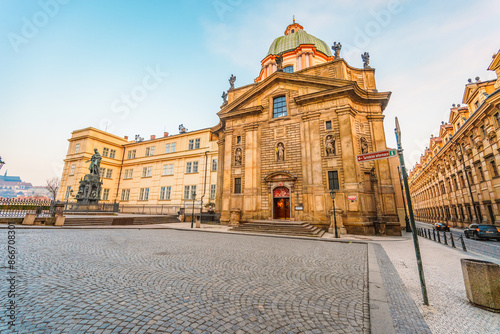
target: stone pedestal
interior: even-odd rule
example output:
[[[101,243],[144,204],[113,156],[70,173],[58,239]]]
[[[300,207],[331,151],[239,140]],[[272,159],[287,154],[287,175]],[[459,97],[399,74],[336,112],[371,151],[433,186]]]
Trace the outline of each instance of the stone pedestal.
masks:
[[[230,219],[229,226],[233,226],[234,227],[239,226],[241,215],[241,211],[239,208],[235,208],[230,210]]]
[[[461,259],[461,263],[467,298],[468,298],[470,302],[476,306],[487,309],[494,312],[500,312],[500,265],[490,262],[471,259]]]
[[[340,209],[336,209],[335,211],[337,226],[337,231],[339,235],[346,234],[347,234],[347,232],[343,224],[342,214],[342,210]],[[333,212],[333,208],[330,211],[330,216],[331,222],[330,226],[328,230],[329,233],[335,234],[335,224]]]
[[[386,222],[384,221],[374,221],[375,235],[379,235],[384,236],[386,235]]]
[[[33,225],[36,217],[36,214],[26,214],[23,220],[22,224],[25,225]]]
[[[199,219],[197,216],[195,223],[196,223],[196,228],[201,228],[201,215]]]
[[[65,221],[65,216],[59,215],[61,216],[56,216],[55,219],[55,226],[63,226]]]

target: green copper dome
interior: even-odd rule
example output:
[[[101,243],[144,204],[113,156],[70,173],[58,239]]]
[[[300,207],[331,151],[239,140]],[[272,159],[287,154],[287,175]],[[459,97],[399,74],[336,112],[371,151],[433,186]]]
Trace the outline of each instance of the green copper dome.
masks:
[[[330,57],[332,54],[327,44],[323,41],[315,37],[301,29],[292,33],[276,38],[272,43],[270,47],[267,55],[277,55],[284,52],[295,50],[299,45],[306,44],[314,44],[317,50],[318,51]]]

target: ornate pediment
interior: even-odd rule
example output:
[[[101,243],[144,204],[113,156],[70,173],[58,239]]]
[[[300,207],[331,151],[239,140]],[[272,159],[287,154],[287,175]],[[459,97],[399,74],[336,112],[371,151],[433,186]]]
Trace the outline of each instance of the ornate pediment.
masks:
[[[293,174],[286,171],[276,171],[278,172],[273,172],[267,175],[264,179],[267,182],[280,182],[295,181],[297,180],[297,176],[293,175]]]

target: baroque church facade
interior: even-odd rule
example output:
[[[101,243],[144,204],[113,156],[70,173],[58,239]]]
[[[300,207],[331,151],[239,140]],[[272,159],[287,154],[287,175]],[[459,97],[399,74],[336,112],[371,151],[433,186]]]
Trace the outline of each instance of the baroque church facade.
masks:
[[[325,42],[309,34],[295,21],[285,29],[284,35],[275,39],[261,63],[261,69],[253,83],[240,87],[234,87],[235,77],[230,78],[231,88],[223,94],[224,102],[219,112],[219,124],[211,128],[158,137],[152,135],[149,140],[128,140],[90,127],[72,132],[61,181],[60,200],[72,200],[80,181],[88,172],[88,162],[95,148],[102,153],[101,174],[103,185],[101,200],[129,205],[172,207],[192,206],[193,199],[213,203],[221,218],[221,224],[237,225],[251,220],[267,220],[278,219],[306,222],[326,230],[332,230],[332,218],[336,217],[341,232],[371,235],[376,233],[375,226],[384,226],[386,235],[400,235],[405,222],[395,159],[357,162],[357,154],[387,150],[382,115],[392,93],[376,91],[374,69],[369,66],[369,54],[362,55],[364,67],[359,69],[349,65],[340,55],[341,44],[334,43],[332,52]],[[333,188],[335,192],[335,216],[330,192]]]
[[[375,234],[375,222],[384,222],[387,234],[400,235],[401,227],[397,213],[393,178],[388,160],[357,162],[356,155],[387,149],[383,125],[383,112],[388,103],[391,92],[377,92],[373,69],[369,65],[369,54],[363,55],[364,69],[352,67],[339,55],[340,44],[334,43],[332,54],[326,43],[306,32],[301,25],[294,22],[286,28],[284,35],[274,40],[262,62],[262,69],[253,84],[235,88],[232,81],[225,101],[218,114],[220,121],[212,130],[218,140],[219,169],[217,183],[217,210],[221,212],[221,224],[236,224],[240,221],[266,219],[287,219],[307,222],[326,229],[330,224],[333,205],[329,190],[334,189],[336,193],[336,214],[348,233],[361,234]]]

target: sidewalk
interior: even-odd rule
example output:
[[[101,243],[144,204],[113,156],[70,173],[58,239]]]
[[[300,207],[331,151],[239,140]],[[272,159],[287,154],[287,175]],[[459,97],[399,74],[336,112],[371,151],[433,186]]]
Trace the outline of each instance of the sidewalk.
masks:
[[[423,305],[415,253],[411,234],[403,232],[403,239],[397,242],[383,241],[377,241],[382,246],[403,282],[409,294],[421,313],[432,333],[500,333],[500,314],[491,312],[472,306],[467,299],[460,262],[460,258],[473,258],[492,261],[492,259],[451,248],[423,238],[419,238],[420,247],[430,307]]]

